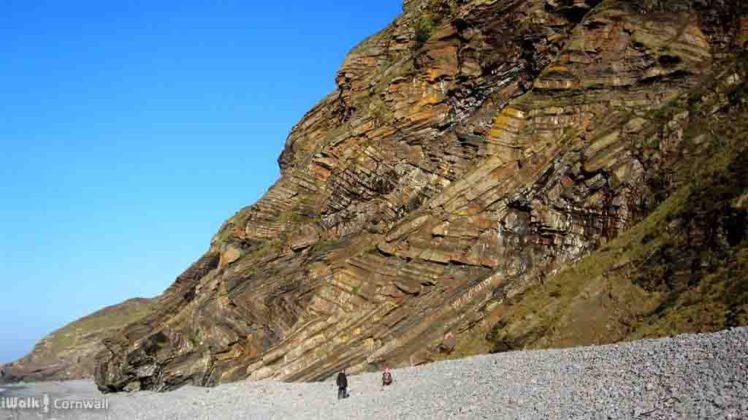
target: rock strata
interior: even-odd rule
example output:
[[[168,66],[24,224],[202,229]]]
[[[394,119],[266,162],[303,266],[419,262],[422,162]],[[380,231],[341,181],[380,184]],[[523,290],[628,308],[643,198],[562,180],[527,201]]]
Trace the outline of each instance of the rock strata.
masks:
[[[322,380],[345,366],[353,372],[423,363],[446,356],[522,347],[612,342],[634,335],[649,336],[746,324],[745,236],[745,184],[739,182],[701,202],[723,202],[719,224],[695,223],[675,236],[665,257],[677,261],[678,250],[691,249],[689,264],[667,263],[639,273],[622,258],[607,263],[627,268],[625,293],[574,292],[575,299],[552,300],[566,295],[565,281],[557,292],[544,287],[583,259],[646,221],[673,197],[690,194],[681,188],[695,177],[745,173],[745,125],[729,123],[745,119],[746,57],[744,53],[746,5],[739,1],[491,1],[409,0],[400,18],[350,51],[336,77],[337,86],[292,129],[279,160],[282,176],[258,202],[239,211],[220,228],[207,252],[158,298],[155,311],[106,340],[97,358],[96,381],[102,391],[167,390],[186,384],[209,385],[246,378],[294,381]],[[719,266],[709,262],[721,255],[733,258],[729,287],[700,287]],[[708,319],[679,307],[719,299],[725,311]],[[550,302],[569,315],[557,326],[536,314]],[[617,302],[595,319],[597,298]],[[605,285],[611,271],[607,266],[596,272],[596,285]],[[656,223],[690,223],[684,212]],[[583,336],[574,331],[575,319],[589,320]],[[652,261],[660,257],[635,254],[630,261]],[[626,303],[637,303],[631,314],[619,315]],[[537,290],[548,294],[547,300],[529,299]],[[687,214],[718,214],[704,207]],[[682,315],[697,321],[669,323]]]
[[[96,355],[104,349],[102,341],[107,337],[117,334],[120,329],[144,316],[151,310],[152,299],[135,298],[103,309],[69,324],[43,338],[28,355],[12,363],[0,365],[0,383],[5,382],[82,379],[93,377]]]

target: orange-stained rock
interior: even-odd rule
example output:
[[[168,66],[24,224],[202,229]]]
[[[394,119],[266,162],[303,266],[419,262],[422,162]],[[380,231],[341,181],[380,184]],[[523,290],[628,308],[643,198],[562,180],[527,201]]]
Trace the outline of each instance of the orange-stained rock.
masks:
[[[699,113],[718,113],[735,95],[724,93],[746,81],[734,48],[744,32],[732,3],[689,8],[647,1],[460,1],[408,0],[400,18],[353,49],[336,75],[337,90],[321,100],[291,131],[279,160],[282,176],[259,201],[239,211],[215,234],[209,252],[158,299],[157,311],[106,341],[107,351],[99,353],[96,380],[103,392],[140,389],[168,390],[184,384],[208,385],[244,377],[289,380],[322,380],[346,366],[360,370],[424,363],[445,347],[452,352],[456,345],[444,335],[474,329],[489,305],[522,296],[620,234],[654,210],[653,204],[675,190],[664,182],[683,149],[689,120]],[[705,80],[720,81],[715,89],[703,89]],[[687,111],[671,116],[674,103]],[[692,104],[713,103],[707,111]],[[427,16],[434,26],[418,24]]]

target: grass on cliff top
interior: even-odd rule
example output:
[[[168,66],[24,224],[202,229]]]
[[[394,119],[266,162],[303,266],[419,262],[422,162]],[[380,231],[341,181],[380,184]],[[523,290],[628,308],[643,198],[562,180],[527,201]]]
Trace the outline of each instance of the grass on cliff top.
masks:
[[[108,307],[66,325],[50,334],[44,342],[45,351],[55,354],[65,350],[77,344],[79,339],[91,335],[121,328],[144,317],[152,311],[155,299],[131,299],[120,304]]]

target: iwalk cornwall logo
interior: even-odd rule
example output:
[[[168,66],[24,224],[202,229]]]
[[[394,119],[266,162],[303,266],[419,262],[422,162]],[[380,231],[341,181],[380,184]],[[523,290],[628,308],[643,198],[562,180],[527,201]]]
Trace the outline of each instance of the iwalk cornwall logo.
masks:
[[[0,397],[0,410],[11,411],[35,411],[45,413],[50,413],[56,411],[72,411],[76,410],[85,411],[103,411],[109,409],[109,398],[89,399],[71,399],[51,398],[47,393],[40,396],[17,397],[17,396]]]

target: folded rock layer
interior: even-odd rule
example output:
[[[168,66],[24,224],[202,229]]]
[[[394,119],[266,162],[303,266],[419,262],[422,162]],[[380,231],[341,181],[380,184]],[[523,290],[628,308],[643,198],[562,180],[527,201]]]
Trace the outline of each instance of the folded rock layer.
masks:
[[[207,252],[158,298],[151,313],[104,340],[105,349],[97,355],[96,380],[101,391],[168,390],[184,384],[209,385],[248,377],[300,381],[326,379],[343,367],[352,372],[415,364],[470,352],[616,341],[635,335],[663,335],[697,328],[714,329],[746,323],[745,263],[745,176],[720,193],[718,183],[687,189],[697,176],[739,180],[745,173],[745,124],[745,97],[748,14],[742,1],[406,0],[400,18],[350,51],[337,75],[337,89],[313,108],[291,131],[279,161],[283,175],[258,202],[239,211],[220,228]],[[668,248],[658,239],[667,232],[652,229],[652,246],[629,259],[605,259],[595,272],[572,271],[606,248],[633,241],[631,231],[646,222],[660,226],[681,219]],[[692,304],[730,294],[734,297],[707,323],[669,322],[685,312],[671,304],[687,297]],[[729,257],[734,270],[728,288],[698,289],[716,265],[695,257],[710,249],[710,258]],[[615,279],[626,284],[606,295],[601,285],[584,296],[584,284],[602,285],[615,266],[628,273]],[[693,202],[720,202],[720,210],[684,206],[688,198],[701,191],[716,191]],[[668,221],[659,208],[675,201],[681,204]],[[657,251],[671,259],[656,271]],[[651,272],[632,269],[633,261],[644,261]],[[600,298],[618,301],[598,311]],[[689,261],[675,264],[679,254]]]
[[[151,310],[154,299],[134,298],[116,305],[109,306],[69,324],[51,333],[38,342],[30,353],[17,361],[0,366],[0,382],[7,382],[81,379],[93,377],[96,355],[104,349],[103,340],[117,333],[123,328],[145,316]]]

